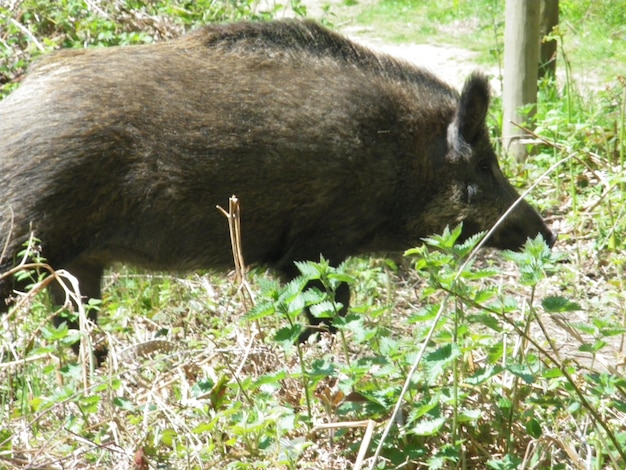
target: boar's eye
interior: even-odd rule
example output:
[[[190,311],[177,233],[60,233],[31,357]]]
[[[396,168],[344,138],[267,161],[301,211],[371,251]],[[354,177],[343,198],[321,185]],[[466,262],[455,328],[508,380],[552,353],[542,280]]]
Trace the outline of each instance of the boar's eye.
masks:
[[[477,168],[478,171],[483,174],[490,174],[492,173],[490,160],[486,159],[482,159],[484,160],[479,161]]]

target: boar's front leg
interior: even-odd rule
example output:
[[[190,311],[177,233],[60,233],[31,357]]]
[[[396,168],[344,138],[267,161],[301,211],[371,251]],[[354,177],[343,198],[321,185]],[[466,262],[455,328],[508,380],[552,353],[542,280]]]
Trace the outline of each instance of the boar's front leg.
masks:
[[[333,334],[338,330],[332,323],[332,318],[319,318],[315,316],[306,308],[305,313],[308,319],[309,327],[304,330],[299,337],[298,341],[302,343],[306,342],[311,335],[319,331],[328,331]],[[349,285],[343,281],[335,291],[335,301],[341,304],[341,308],[338,313],[338,316],[345,317],[349,307],[351,294]],[[288,280],[295,279],[300,273],[294,264],[290,268],[282,271],[283,277]],[[316,288],[322,291],[325,289],[321,281],[317,280],[312,280],[307,283],[304,290],[311,288]]]

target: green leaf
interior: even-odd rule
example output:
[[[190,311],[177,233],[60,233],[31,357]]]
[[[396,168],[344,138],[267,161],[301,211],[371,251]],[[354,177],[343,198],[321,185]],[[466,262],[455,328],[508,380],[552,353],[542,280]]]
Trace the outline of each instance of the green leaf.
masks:
[[[267,301],[268,302],[259,302],[251,309],[248,312],[243,318],[247,321],[256,321],[275,314],[276,312],[275,303]]]
[[[435,318],[437,314],[440,307],[441,306],[437,303],[428,305],[420,309],[415,313],[409,317],[408,322],[409,324],[425,322],[429,322]]]
[[[195,397],[201,396],[211,391],[215,385],[215,382],[210,378],[208,378],[199,380],[192,386],[191,391],[192,396]]]
[[[311,365],[311,369],[309,373],[311,377],[334,377],[336,374],[336,369],[335,365],[327,358],[323,359],[318,359],[314,361]]]
[[[491,378],[499,374],[504,369],[500,366],[490,366],[490,367],[478,369],[472,376],[466,379],[466,383],[474,386],[479,385],[485,382]]]
[[[447,225],[442,234],[435,234],[429,237],[423,239],[424,243],[429,246],[441,249],[444,251],[449,251],[453,248],[461,234],[462,230],[462,224],[459,224],[451,231]]]
[[[62,375],[67,378],[71,378],[79,383],[82,379],[83,371],[83,367],[76,363],[68,363],[63,366],[59,369]]]
[[[5,455],[10,453],[12,448],[12,441],[13,433],[8,429],[0,429],[0,449]]]
[[[572,302],[565,298],[560,296],[550,296],[543,299],[542,305],[546,312],[555,313],[562,312],[566,312],[579,311],[583,309],[578,303]]]
[[[414,404],[412,407],[410,415],[410,423],[418,419],[427,414],[432,414],[431,412],[436,409],[439,405],[439,396],[436,394],[432,394],[427,402],[422,401]]]
[[[467,317],[467,321],[472,324],[481,324],[497,332],[501,332],[502,328],[501,324],[499,320],[493,316],[488,314],[479,314],[477,315],[470,315]]]
[[[622,401],[618,400],[613,400],[612,402],[612,406],[617,410],[622,413],[626,413],[626,403]]]
[[[425,356],[424,361],[424,368],[427,373],[428,381],[429,383],[433,383],[445,370],[447,366],[451,365],[453,361],[461,355],[461,352],[458,345],[450,343],[439,348],[433,352]]]
[[[280,384],[280,380],[281,381],[287,378],[288,375],[284,370],[269,374],[265,374],[260,377],[254,383],[255,388],[260,388],[268,384],[273,385]]]
[[[47,324],[42,327],[41,331],[43,338],[47,340],[53,342],[65,338],[68,334],[69,330],[67,322],[62,322],[57,328],[51,324]]]
[[[278,294],[281,287],[279,282],[275,279],[263,277],[259,277],[258,281],[261,292],[263,296],[273,298],[278,298]]]
[[[317,318],[334,318],[337,314],[340,308],[340,304],[335,302],[327,301],[323,301],[309,307],[309,310],[312,315]]]
[[[493,459],[487,462],[487,468],[498,470],[516,470],[520,468],[521,460],[520,458],[514,455],[507,455],[502,459]]]
[[[540,438],[542,434],[542,429],[540,424],[535,418],[529,420],[526,424],[526,429],[530,436],[536,439]]]
[[[483,414],[480,409],[476,409],[468,410],[470,409],[465,409],[460,412],[458,416],[459,422],[466,423],[475,423],[480,420]]]
[[[474,301],[478,304],[484,304],[491,300],[497,293],[492,289],[480,289],[475,291],[474,296]],[[492,275],[490,272],[489,276],[491,277]],[[478,278],[473,278],[476,279]]]
[[[318,264],[310,261],[302,262],[297,261],[293,264],[295,264],[297,268],[300,272],[303,278],[310,280],[314,280],[321,279],[324,268]]]
[[[134,412],[136,407],[135,406],[131,401],[125,398],[121,397],[115,397],[112,401],[114,405],[122,409],[123,410],[130,412]]]
[[[604,327],[600,329],[600,334],[601,332],[602,336],[608,337],[621,335],[626,333],[626,328],[620,327],[610,327],[604,328]]]
[[[580,332],[591,335],[595,335],[597,333],[597,329],[595,326],[584,323],[576,322],[572,322],[574,323],[570,323],[570,325]]]
[[[282,328],[276,332],[274,337],[275,341],[280,342],[295,343],[299,337],[303,330],[302,324],[297,323],[291,326]]]
[[[301,276],[298,276],[285,285],[280,291],[278,299],[284,302],[291,302],[303,293],[308,282],[307,279]]]
[[[345,273],[336,271],[337,272],[330,273],[328,274],[328,278],[335,281],[338,281],[338,283],[343,283],[352,284],[355,282],[355,278]]]
[[[535,378],[531,371],[527,367],[517,364],[512,364],[506,368],[507,370],[518,377],[524,380],[527,384],[531,384],[535,382]]]
[[[596,353],[606,346],[607,346],[607,342],[606,342],[602,340],[598,340],[593,343],[594,344],[586,343],[581,345],[578,349],[582,352],[589,352],[594,354]]]
[[[512,404],[510,398],[504,396],[500,396],[498,399],[498,407],[506,410],[510,408]]]
[[[202,423],[201,424],[192,429],[193,434],[198,434],[209,433],[213,432],[215,427],[215,421],[210,422]]]
[[[164,444],[165,446],[172,447],[174,442],[174,441],[178,435],[178,434],[175,429],[169,428],[167,428],[162,430],[160,437],[160,443]]]
[[[93,396],[89,396],[81,397],[79,402],[80,402],[81,411],[84,413],[91,414],[95,413],[98,411],[101,400],[100,396],[95,395]]]
[[[542,376],[546,379],[553,379],[563,377],[563,373],[558,367],[554,367],[554,368],[544,370],[542,374]]]
[[[333,320],[333,324],[335,327],[354,332],[359,334],[363,334],[364,322],[363,316],[356,314],[352,313],[342,317],[337,315]]]
[[[556,255],[552,253],[550,249],[539,234],[535,239],[529,239],[524,246],[523,252],[516,252],[505,250],[503,253],[503,257],[508,260],[515,262],[517,264],[521,274],[520,281],[523,285],[530,286],[534,286],[544,279],[546,274],[546,270],[552,268],[557,259]]]
[[[431,436],[436,434],[442,428],[446,421],[446,418],[436,418],[431,420],[425,420],[421,421],[411,429],[411,433],[420,436]]]
[[[447,363],[451,362],[454,358],[459,357],[461,353],[457,346],[451,343],[445,345],[430,353],[426,356],[426,360],[431,363],[439,362],[440,363]]]
[[[482,231],[471,236],[465,241],[461,244],[453,246],[454,252],[456,256],[460,259],[466,258],[484,237],[486,232]]]

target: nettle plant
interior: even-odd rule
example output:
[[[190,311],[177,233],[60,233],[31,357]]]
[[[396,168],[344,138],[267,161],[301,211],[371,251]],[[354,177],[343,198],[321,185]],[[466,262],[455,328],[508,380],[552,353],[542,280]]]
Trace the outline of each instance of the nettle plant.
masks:
[[[475,262],[474,254],[480,235],[458,245],[461,226],[424,240],[424,245],[406,252],[420,277],[419,307],[406,317],[387,321],[393,306],[387,305],[373,317],[353,312],[363,312],[357,304],[345,318],[337,317],[341,306],[334,302],[334,293],[341,282],[358,283],[358,277],[372,278],[370,274],[350,274],[349,263],[333,269],[327,262],[298,264],[302,275],[284,287],[272,281],[263,286],[261,300],[247,318],[255,321],[270,315],[282,315],[289,323],[276,332],[274,339],[283,345],[286,355],[298,354],[300,369],[288,375],[301,381],[306,409],[305,424],[325,419],[337,422],[368,419],[390,423],[385,433],[374,436],[378,454],[396,465],[407,460],[425,461],[434,468],[463,460],[488,462],[490,468],[517,468],[524,458],[555,465],[567,458],[549,449],[557,444],[543,437],[556,433],[575,434],[578,420],[590,420],[607,439],[598,438],[595,453],[598,462],[621,453],[620,437],[599,410],[611,403],[623,406],[625,401],[610,392],[619,378],[600,373],[579,374],[575,362],[560,355],[552,336],[557,335],[545,318],[582,309],[580,305],[562,296],[543,295],[542,282],[556,269],[561,255],[549,249],[541,238],[529,240],[521,252],[503,252],[503,258],[517,266],[517,274],[508,274],[484,261]],[[339,354],[320,357],[305,352],[295,340],[306,326],[300,319],[304,307],[316,315],[332,319],[338,330]],[[595,341],[582,344],[578,350],[592,355],[606,345],[602,337],[616,332],[600,325],[594,325]],[[335,438],[360,439],[354,432],[344,429],[334,434]],[[573,417],[567,430],[562,428],[563,417]],[[307,288],[314,279],[325,288]],[[573,325],[588,334],[587,326]]]

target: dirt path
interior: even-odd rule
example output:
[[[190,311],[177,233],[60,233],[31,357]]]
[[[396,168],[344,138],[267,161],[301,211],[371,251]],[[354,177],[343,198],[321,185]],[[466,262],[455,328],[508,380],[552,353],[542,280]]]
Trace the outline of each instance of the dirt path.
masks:
[[[379,39],[367,39],[359,36],[358,31],[354,34],[347,29],[346,33],[353,39],[377,51],[381,51],[427,69],[443,80],[457,87],[461,86],[468,75],[473,71],[480,68],[476,65],[474,52],[449,46],[436,46],[428,44],[387,44]]]
[[[485,70],[476,64],[476,53],[468,50],[450,46],[440,46],[429,44],[417,44],[413,43],[391,44],[385,42],[377,36],[372,29],[358,25],[355,20],[359,13],[376,0],[361,0],[357,6],[345,6],[344,0],[303,0],[309,18],[320,19],[327,17],[334,23],[338,31],[346,35],[355,41],[377,51],[383,52],[429,70],[437,76],[454,86],[461,87],[466,77],[473,71],[479,69]],[[277,5],[289,5],[289,0],[261,0],[259,4],[259,10],[270,9]],[[290,8],[284,8],[276,17],[294,17],[295,15]],[[330,5],[330,11],[335,13],[337,17],[329,16],[325,11],[326,5]]]

